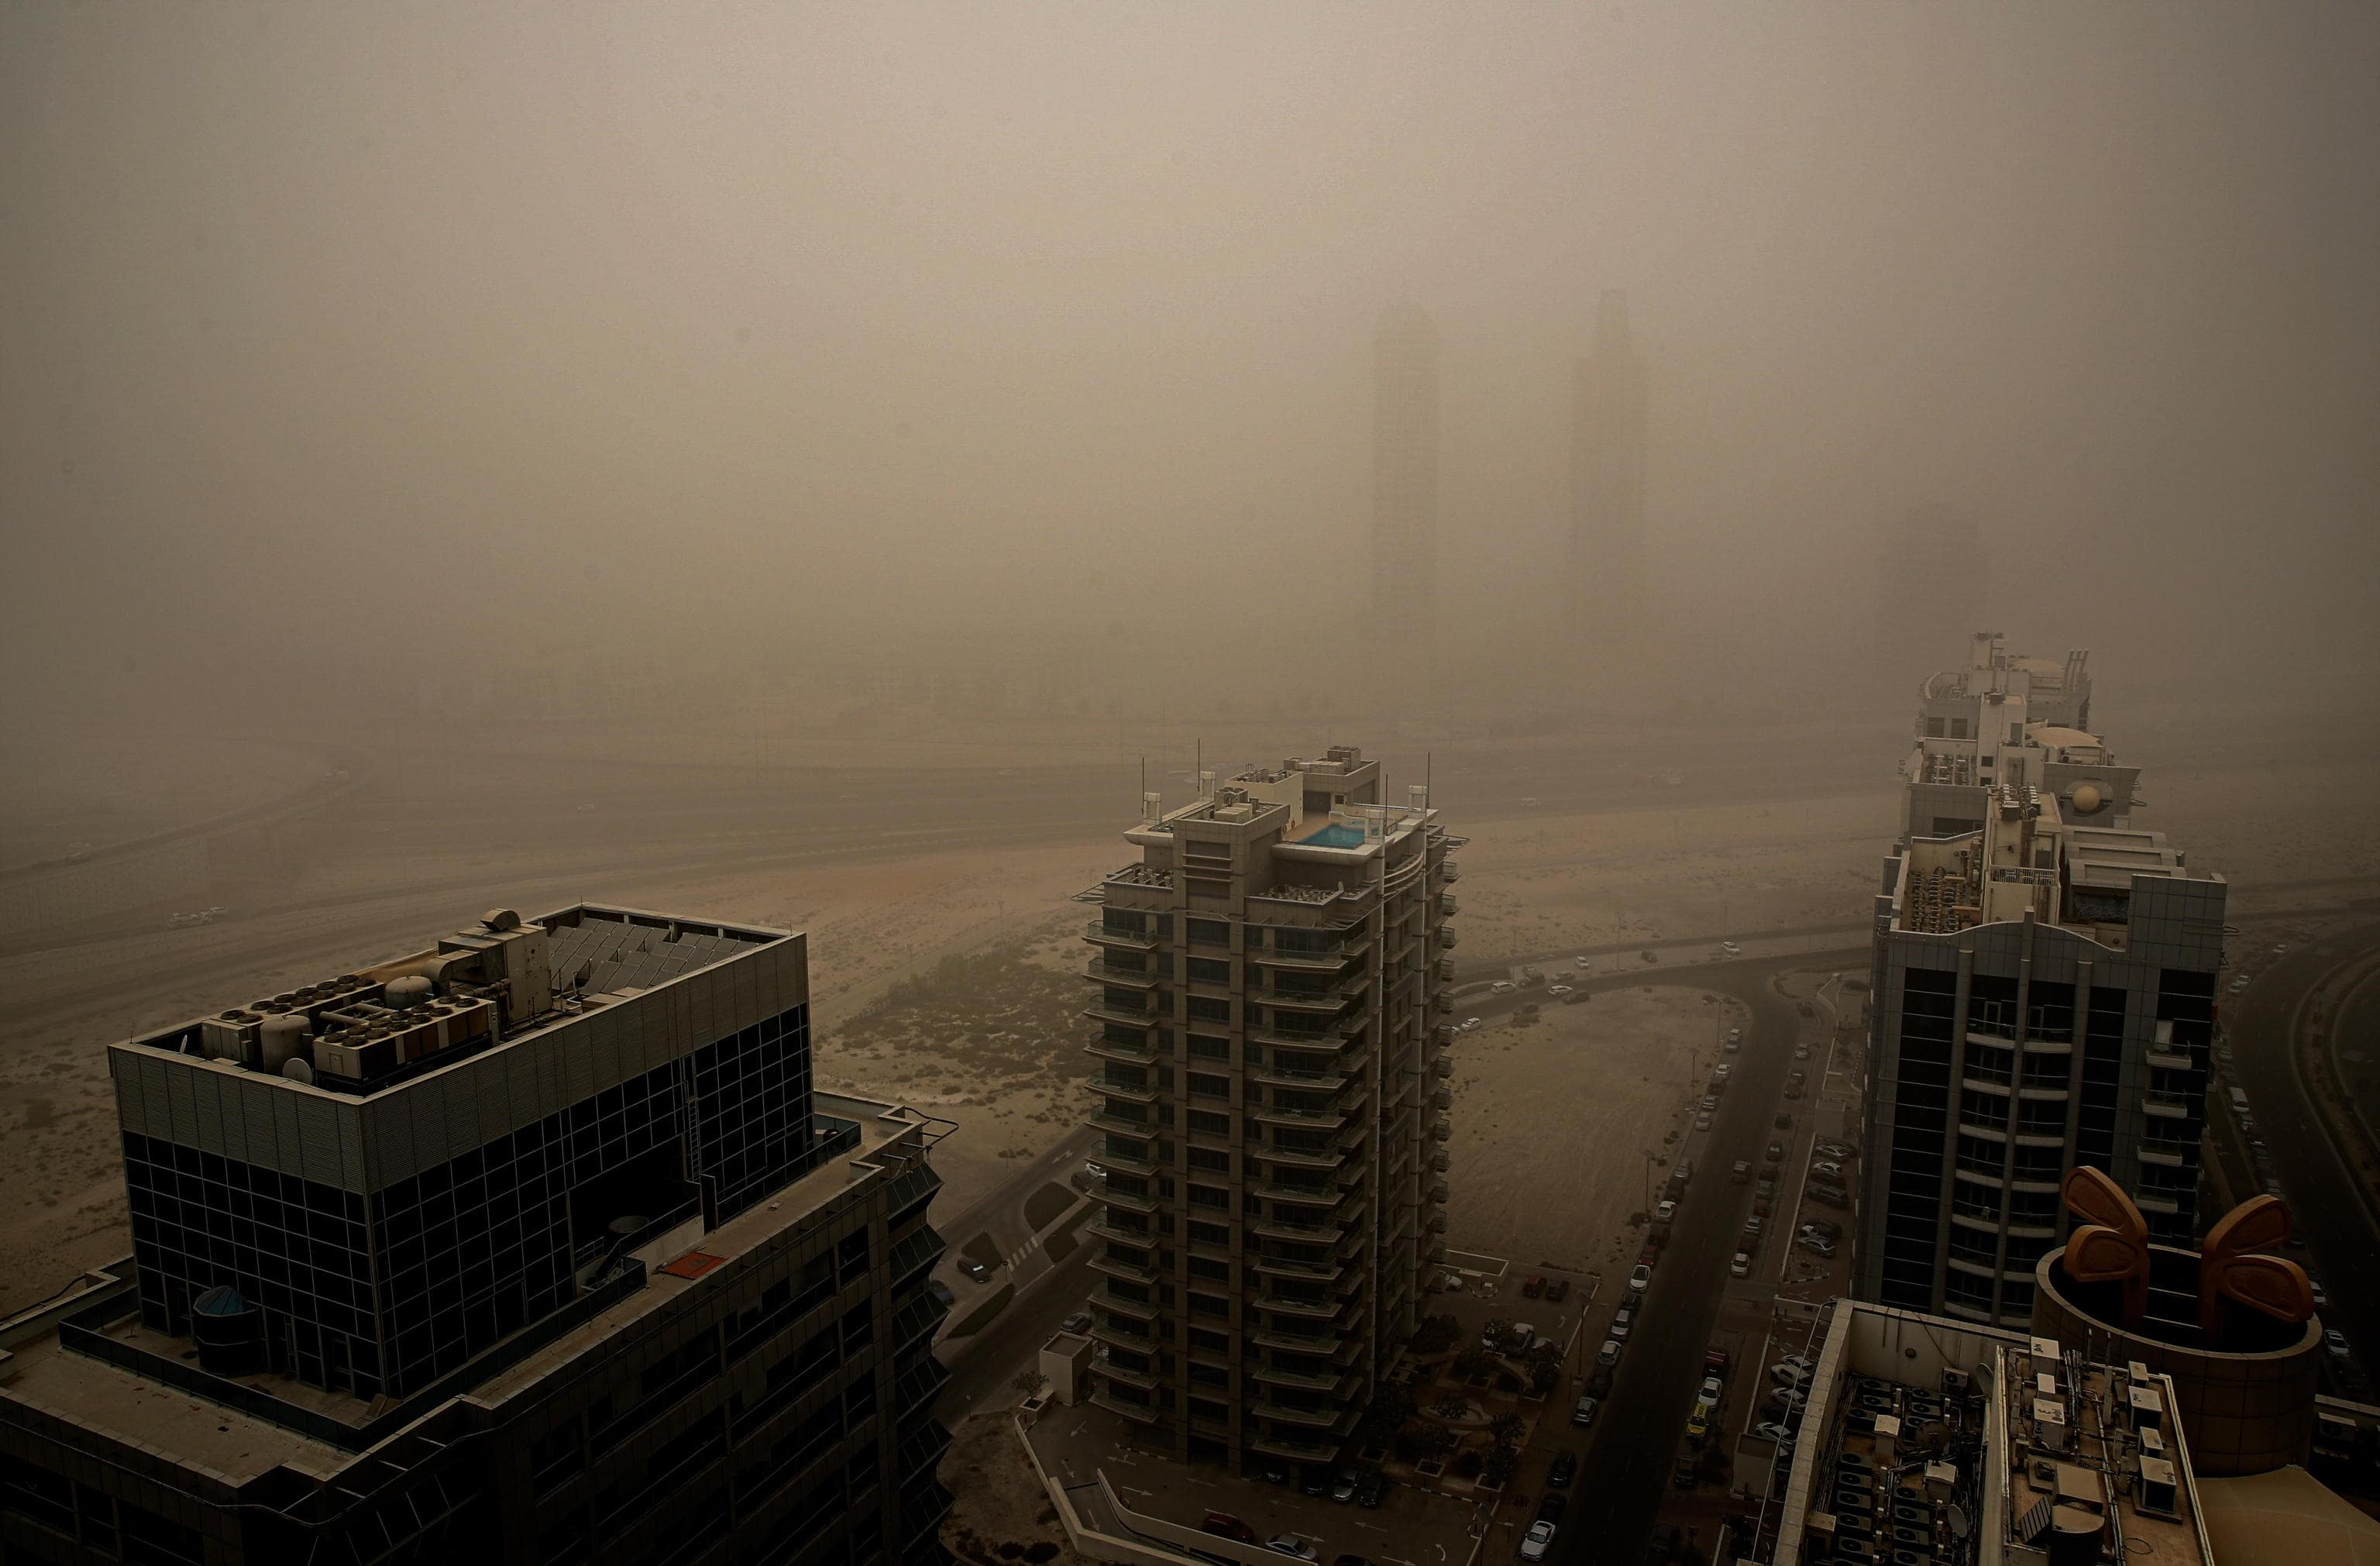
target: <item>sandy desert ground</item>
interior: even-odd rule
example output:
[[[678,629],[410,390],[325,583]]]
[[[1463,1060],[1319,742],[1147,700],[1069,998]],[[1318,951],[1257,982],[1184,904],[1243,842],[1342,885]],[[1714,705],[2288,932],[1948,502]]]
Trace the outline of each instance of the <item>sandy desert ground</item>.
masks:
[[[674,873],[665,862],[577,893],[633,905],[696,909],[810,933],[819,1082],[844,1091],[911,1099],[961,1123],[939,1153],[953,1211],[996,1183],[1007,1162],[1050,1147],[1082,1113],[1075,1000],[1083,906],[1066,899],[1130,855],[1116,823],[1061,844],[901,854],[899,838],[831,864]],[[0,957],[0,1076],[1,1305],[40,1298],[85,1267],[113,1259],[128,1248],[103,1040],[213,1010],[238,995],[308,981],[330,965],[406,949],[438,929],[473,917],[484,900],[443,890],[451,881],[500,890],[540,874],[531,856],[476,852],[444,862],[395,843],[342,868],[357,898],[390,887],[419,887],[411,897],[373,906],[367,935],[318,911],[210,933],[223,959],[192,970],[158,967],[162,937]],[[1441,801],[1472,843],[1462,852],[1463,963],[1649,937],[1860,924],[1894,819],[1893,794],[1880,787],[1826,795],[1463,822],[1458,796]],[[2257,888],[2310,878],[2380,875],[2380,840],[2338,826],[2368,819],[2380,769],[2350,762],[2299,767],[2227,757],[2223,765],[2161,780],[2144,819],[2192,846],[2193,865],[2232,871],[2244,906],[2288,894]],[[1467,1060],[1457,1127],[1492,1124],[1504,1097],[1553,1063],[1531,1043]],[[1485,1186],[1466,1181],[1464,1223],[1484,1244],[1499,1229]],[[1667,992],[1645,1002],[1644,1049],[1667,1031],[1663,1008],[1699,1003]],[[962,786],[998,787],[997,780],[969,773]]]

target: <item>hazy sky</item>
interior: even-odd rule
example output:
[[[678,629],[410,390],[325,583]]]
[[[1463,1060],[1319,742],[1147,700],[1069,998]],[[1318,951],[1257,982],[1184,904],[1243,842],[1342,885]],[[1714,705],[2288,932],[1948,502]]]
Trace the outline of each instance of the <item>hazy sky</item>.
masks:
[[[1995,618],[2032,647],[2089,644],[2108,671],[2313,666],[2335,691],[2359,691],[2380,661],[2380,8],[2362,5],[1162,6],[7,5],[0,10],[0,647],[10,697],[67,681],[101,701],[164,666],[263,685],[305,669],[387,681],[471,649],[538,656],[612,639],[674,660],[761,647],[817,623],[905,643],[958,622],[1020,628],[1065,615],[1178,628],[1218,601],[1343,620],[1366,601],[1371,322],[1384,301],[1410,297],[1437,318],[1443,361],[1443,604],[1489,647],[1524,648],[1548,614],[1566,502],[1570,370],[1601,288],[1626,288],[1653,384],[1648,553],[1689,663],[1803,639],[1831,653],[1869,612],[1863,540],[1912,504],[1964,505],[1996,528]]]

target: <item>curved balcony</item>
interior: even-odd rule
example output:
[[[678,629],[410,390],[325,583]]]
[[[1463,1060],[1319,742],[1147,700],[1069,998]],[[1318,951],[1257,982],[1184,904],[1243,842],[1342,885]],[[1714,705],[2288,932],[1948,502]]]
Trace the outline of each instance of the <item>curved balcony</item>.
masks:
[[[1368,976],[1360,976],[1340,985],[1318,990],[1289,989],[1250,989],[1246,999],[1273,1006],[1332,1014],[1343,1009],[1352,992],[1347,987],[1363,981]]]
[[[1342,1414],[1351,1411],[1342,1404],[1311,1406],[1281,1402],[1269,1397],[1259,1397],[1251,1405],[1254,1411],[1270,1419],[1334,1429]]]
[[[1142,1264],[1135,1263],[1101,1252],[1088,1256],[1088,1267],[1110,1277],[1151,1287],[1160,1281],[1160,1277],[1155,1270]]]
[[[1360,1130],[1342,1133],[1322,1147],[1301,1147],[1267,1143],[1249,1150],[1269,1162],[1302,1168],[1333,1169],[1343,1162],[1352,1145],[1362,1138]]]
[[[1160,1206],[1153,1195],[1120,1190],[1109,1183],[1095,1182],[1091,1196],[1093,1200],[1115,1208],[1146,1215],[1155,1213]]]
[[[1268,966],[1307,971],[1327,971],[1338,968],[1361,948],[1362,942],[1355,940],[1341,940],[1316,951],[1287,949],[1275,946],[1251,947],[1244,953],[1250,962]]]
[[[1247,1107],[1245,1112],[1262,1123],[1305,1128],[1318,1128],[1335,1131],[1343,1126],[1353,1106],[1341,1106],[1335,1103],[1318,1111],[1278,1105],[1259,1105]]]
[[[1094,1001],[1084,1009],[1082,1015],[1092,1020],[1149,1029],[1170,1020],[1165,1014],[1153,1009],[1125,1008],[1102,999]]]
[[[1078,1086],[1111,1098],[1140,1103],[1155,1102],[1159,1090],[1153,1079],[1135,1084],[1099,1075],[1078,1078]]]
[[[1085,1224],[1081,1232],[1086,1237],[1119,1244],[1135,1248],[1147,1249],[1157,1245],[1160,1237],[1152,1231],[1117,1227],[1107,1214],[1103,1214]]]
[[[1157,1049],[1153,1038],[1144,1036],[1140,1041],[1129,1044],[1107,1038],[1102,1035],[1095,1034],[1082,1046],[1087,1052],[1100,1059],[1144,1064],[1171,1058],[1170,1052]]]
[[[1135,1300],[1116,1294],[1104,1286],[1092,1293],[1087,1303],[1093,1307],[1145,1320],[1153,1320],[1159,1314],[1159,1308],[1153,1302]]]
[[[1160,944],[1156,935],[1149,931],[1111,929],[1099,921],[1091,921],[1087,928],[1084,939],[1095,943],[1144,952],[1154,950]]]
[[[1153,1368],[1127,1366],[1117,1363],[1103,1352],[1094,1355],[1095,1369],[1104,1377],[1125,1385],[1152,1390],[1160,1385],[1160,1378]]]
[[[1348,1300],[1330,1294],[1311,1297],[1281,1293],[1267,1288],[1255,1295],[1255,1303],[1268,1311],[1305,1318],[1325,1319],[1337,1317],[1347,1307]]]
[[[1120,965],[1099,958],[1092,958],[1087,965],[1083,977],[1093,981],[1145,989],[1154,989],[1162,976],[1154,968],[1137,968]]]
[[[1152,1403],[1135,1402],[1116,1396],[1107,1387],[1103,1386],[1091,1393],[1088,1401],[1098,1406],[1141,1424],[1152,1424],[1159,1418],[1159,1412]]]
[[[1260,1255],[1251,1263],[1257,1272],[1264,1275],[1329,1283],[1340,1281],[1351,1264],[1346,1258],[1315,1261],[1293,1259]]]
[[[1318,1207],[1335,1208],[1344,1199],[1344,1192],[1334,1184],[1309,1185],[1277,1183],[1262,1183],[1249,1188],[1250,1194],[1267,1201],[1313,1205]]]
[[[1114,1135],[1145,1141],[1158,1135],[1160,1128],[1148,1120],[1126,1116],[1112,1110],[1102,1110],[1088,1116],[1085,1123],[1088,1126]]]
[[[1320,1373],[1288,1368],[1259,1363],[1248,1368],[1250,1378],[1267,1384],[1318,1391],[1342,1398],[1350,1388],[1353,1373],[1343,1368]]]

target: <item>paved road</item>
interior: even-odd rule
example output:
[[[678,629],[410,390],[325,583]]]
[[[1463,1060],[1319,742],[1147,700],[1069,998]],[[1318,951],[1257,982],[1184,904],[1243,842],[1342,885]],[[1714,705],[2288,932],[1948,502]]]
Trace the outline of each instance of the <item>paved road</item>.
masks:
[[[1803,967],[1856,961],[1857,950],[1682,968],[1650,968],[1610,977],[1608,984],[1692,983],[1744,1002],[1752,1014],[1729,1092],[1724,1095],[1671,1238],[1654,1274],[1641,1321],[1588,1443],[1569,1522],[1560,1532],[1558,1554],[1564,1566],[1636,1559],[1668,1490],[1671,1463],[1700,1379],[1703,1355],[1714,1333],[1743,1220],[1749,1215],[1755,1187],[1731,1184],[1728,1168],[1740,1159],[1759,1166],[1770,1139],[1799,1025],[1795,1006],[1769,987],[1775,975]],[[1759,1366],[1737,1366],[1734,1376],[1757,1375]]]
[[[2372,925],[2295,947],[2259,975],[2242,996],[2226,1003],[2225,1016],[2237,1074],[2276,1167],[2294,1220],[2305,1235],[2314,1272],[2323,1280],[2330,1301],[2323,1317],[2348,1336],[2364,1366],[2380,1366],[2380,1226],[2308,1099],[2290,1050],[2313,990],[2331,974],[2380,953],[2380,925]]]

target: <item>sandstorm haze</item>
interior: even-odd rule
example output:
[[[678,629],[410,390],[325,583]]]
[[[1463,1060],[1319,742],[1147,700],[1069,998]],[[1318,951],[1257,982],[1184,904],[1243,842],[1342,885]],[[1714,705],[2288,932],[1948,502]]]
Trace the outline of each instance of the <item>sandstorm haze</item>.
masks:
[[[1372,330],[1391,301],[1427,310],[1439,339],[1439,701],[1469,713],[1569,679],[1560,626],[1572,376],[1604,289],[1623,289],[1650,382],[1645,553],[1658,704],[1774,706],[1866,645],[1880,527],[1918,505],[1957,507],[1986,528],[1991,619],[2036,650],[2082,646],[2134,697],[2368,706],[2379,557],[2380,13],[2354,6],[793,7],[14,6],[0,19],[0,435],[5,712],[28,730],[176,717],[294,732],[344,712],[482,712],[525,688],[590,701],[645,691],[672,721],[731,704],[874,701],[864,681],[820,696],[812,674],[870,662],[980,704],[1100,717],[1130,707],[1359,713],[1327,659],[1280,667],[1294,694],[1187,695],[1200,662],[1351,647],[1370,604]]]

